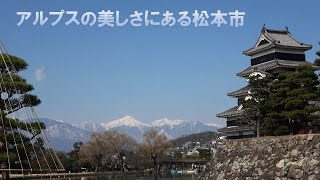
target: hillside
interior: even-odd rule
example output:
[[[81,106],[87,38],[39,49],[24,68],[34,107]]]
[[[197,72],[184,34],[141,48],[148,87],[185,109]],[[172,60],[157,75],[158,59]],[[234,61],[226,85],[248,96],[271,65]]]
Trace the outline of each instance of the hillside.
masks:
[[[187,142],[200,142],[202,144],[211,141],[217,137],[217,132],[210,131],[206,131],[206,132],[197,133],[188,135],[171,140],[171,141],[174,145],[175,146],[181,146]]]

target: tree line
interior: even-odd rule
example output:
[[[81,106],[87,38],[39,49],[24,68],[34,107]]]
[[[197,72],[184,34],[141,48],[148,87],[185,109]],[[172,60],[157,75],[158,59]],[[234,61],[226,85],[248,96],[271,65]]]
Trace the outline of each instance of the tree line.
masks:
[[[82,171],[92,171],[96,172],[113,171],[125,171],[147,169],[159,170],[160,166],[160,161],[166,157],[166,151],[173,146],[172,144],[165,135],[159,134],[157,131],[151,130],[143,133],[143,140],[141,143],[137,143],[135,139],[129,136],[125,133],[114,131],[107,131],[99,133],[93,133],[91,136],[91,140],[85,143],[78,142],[74,144],[74,150],[66,154],[60,152],[59,155],[67,171],[77,172]]]

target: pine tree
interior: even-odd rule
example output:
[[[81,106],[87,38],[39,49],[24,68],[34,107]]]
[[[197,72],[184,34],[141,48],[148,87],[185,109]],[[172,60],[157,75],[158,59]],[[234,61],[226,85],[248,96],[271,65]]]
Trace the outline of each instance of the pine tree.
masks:
[[[314,128],[312,129],[316,132],[320,132],[320,111],[313,113],[311,117],[312,121],[313,119],[312,123]],[[318,56],[314,62],[314,65],[320,67],[320,51],[317,51],[316,54]],[[319,101],[317,102],[320,102],[320,98],[316,99]],[[320,41],[319,44],[320,46]]]
[[[33,90],[33,86],[27,83],[28,82],[16,73],[27,69],[28,65],[23,59],[11,55],[1,54],[0,71],[0,163],[2,169],[7,169],[10,163],[11,168],[21,169],[21,163],[24,168],[30,168],[29,162],[34,163],[36,154],[32,147],[31,141],[41,141],[38,136],[45,127],[44,123],[22,121],[13,116],[17,112],[23,108],[35,106],[42,102],[34,95],[30,95],[29,92]],[[40,167],[32,167],[36,169]]]
[[[317,51],[316,54],[318,56],[316,60],[314,61],[314,65],[319,66],[320,66],[320,51]],[[319,42],[319,44],[320,44],[320,43]]]
[[[282,73],[277,76],[276,80],[271,83],[270,88],[270,92],[268,100],[266,101],[265,108],[267,111],[263,126],[266,131],[266,134],[271,135],[297,134],[301,130],[306,129],[308,125],[310,126],[312,114],[315,112],[320,110],[319,106],[315,106],[311,104],[312,101],[316,101],[320,96],[318,76],[314,71],[315,71],[314,67],[306,65],[297,67],[296,71],[290,72]]]
[[[256,129],[256,134],[258,138],[260,135],[261,126],[261,122],[264,116],[266,110],[265,109],[265,103],[267,99],[269,94],[268,87],[271,80],[268,76],[264,77],[260,75],[255,75],[257,76],[253,76],[249,77],[249,92],[248,97],[249,97],[243,104],[245,109],[242,117],[241,118],[243,124],[246,125],[250,126]]]

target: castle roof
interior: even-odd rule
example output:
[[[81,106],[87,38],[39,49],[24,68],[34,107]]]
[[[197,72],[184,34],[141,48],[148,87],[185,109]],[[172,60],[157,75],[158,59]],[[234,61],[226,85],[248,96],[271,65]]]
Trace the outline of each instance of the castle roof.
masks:
[[[216,115],[218,118],[225,118],[239,116],[243,113],[243,109],[241,108],[239,107],[241,106],[236,106],[224,112],[220,113]]]
[[[252,66],[249,67],[242,71],[238,73],[237,72],[237,76],[246,77],[250,75],[251,73],[256,72],[265,72],[272,69],[281,67],[288,68],[295,68],[301,65],[308,64],[308,65],[312,65],[313,64],[307,61],[297,61],[283,60],[275,59],[270,61],[269,61]]]
[[[249,49],[244,51],[243,54],[247,55],[251,55],[271,48],[276,47],[288,49],[293,49],[305,51],[311,49],[312,47],[311,45],[305,44],[298,41],[294,38],[292,36],[288,29],[284,30],[278,30],[268,29],[264,27],[263,27],[259,38],[255,46]]]
[[[228,93],[228,96],[233,97],[239,97],[245,95],[247,95],[249,90],[249,86],[248,85],[244,87],[235,91]]]

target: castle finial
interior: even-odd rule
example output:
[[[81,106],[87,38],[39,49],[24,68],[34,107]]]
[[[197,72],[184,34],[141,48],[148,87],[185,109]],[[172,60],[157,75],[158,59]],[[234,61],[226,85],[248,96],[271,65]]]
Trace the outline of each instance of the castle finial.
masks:
[[[263,24],[262,31],[262,32],[266,30],[265,24]]]

